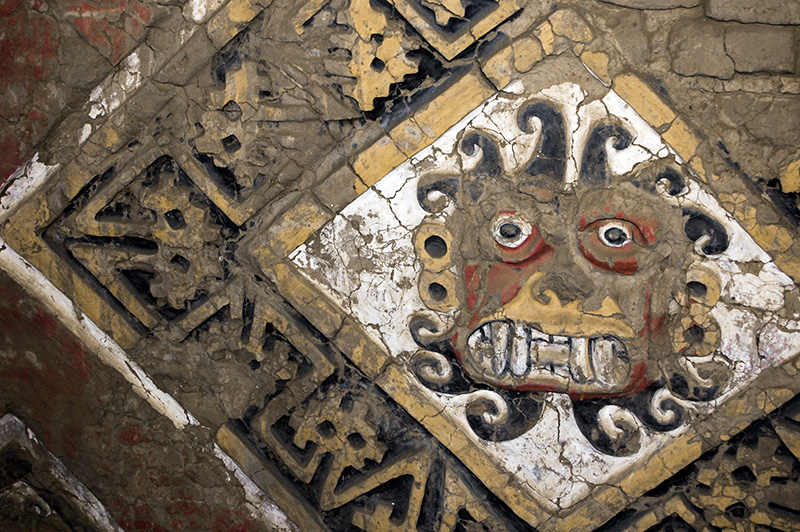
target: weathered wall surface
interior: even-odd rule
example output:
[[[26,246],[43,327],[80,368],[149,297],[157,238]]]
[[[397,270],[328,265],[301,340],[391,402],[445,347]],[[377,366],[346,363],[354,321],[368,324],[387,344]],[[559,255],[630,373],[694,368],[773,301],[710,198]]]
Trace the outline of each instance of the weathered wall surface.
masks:
[[[168,420],[151,409],[116,372],[110,371],[66,329],[12,280],[2,275],[2,347],[0,351],[0,378],[2,382],[2,409],[24,420],[46,448],[60,459],[101,502],[120,526],[127,531],[195,530],[221,532],[274,530],[276,525],[260,523],[245,497],[238,482],[215,455],[206,430],[197,428],[181,432]],[[0,514],[4,530],[35,530],[36,515],[4,500]],[[4,460],[3,479],[14,478],[13,462]],[[66,519],[73,527],[82,523]]]
[[[24,161],[39,149],[51,129],[72,109],[79,108],[87,99],[90,90],[144,38],[148,26],[154,24],[164,12],[157,3],[119,1],[83,2],[28,2],[20,0],[9,0],[0,5],[0,36],[0,70],[3,74],[0,89],[2,96],[1,110],[0,147],[4,153],[0,173],[4,181]]]
[[[796,209],[798,182],[797,122],[800,88],[797,46],[798,7],[792,2],[676,2],[594,2],[580,4],[620,55],[609,60],[599,59],[612,75],[623,66],[656,76],[664,85],[677,107],[727,146],[736,146],[736,162],[743,165],[749,175],[770,191],[779,190],[791,196],[780,200]],[[3,32],[1,59],[3,75],[2,105],[3,179],[7,178],[21,163],[41,148],[50,129],[72,108],[80,107],[87,99],[88,93],[145,36],[150,25],[158,32],[158,23],[171,3],[111,1],[63,4],[6,0],[1,8]]]
[[[800,530],[800,361],[800,246],[800,1],[582,0],[551,2],[455,0],[95,1],[0,0],[0,316],[0,412],[17,416],[125,530],[257,531],[298,528],[302,530]],[[15,446],[0,449],[0,515],[22,531],[36,521],[25,502],[42,496],[66,524],[85,522],[48,498],[38,470],[26,473]]]

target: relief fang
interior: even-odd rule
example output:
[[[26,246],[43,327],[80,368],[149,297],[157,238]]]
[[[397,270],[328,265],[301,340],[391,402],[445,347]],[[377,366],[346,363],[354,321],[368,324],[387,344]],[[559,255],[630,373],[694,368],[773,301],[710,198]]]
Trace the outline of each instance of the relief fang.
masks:
[[[389,366],[398,368],[385,383],[392,396],[467,464],[497,495],[534,526],[560,512],[578,512],[583,503],[662,451],[681,452],[689,433],[701,430],[706,414],[726,411],[754,382],[796,354],[780,347],[785,340],[767,332],[770,321],[780,321],[786,338],[799,336],[796,324],[777,316],[771,303],[757,298],[737,299],[730,290],[747,264],[759,264],[759,279],[781,294],[791,289],[792,282],[727,212],[663,139],[615,93],[602,85],[575,60],[563,56],[546,59],[503,91],[488,99],[430,145],[392,170],[288,256],[304,277],[357,322],[377,346],[386,346]],[[439,416],[432,416],[411,397],[426,397]],[[564,72],[565,81],[554,84],[547,72]],[[352,268],[345,257],[360,257],[360,268]],[[354,357],[357,364],[371,363],[371,359]]]
[[[597,380],[597,385],[610,387],[627,376],[630,372],[625,344],[619,339],[609,335],[580,338],[548,335],[527,324],[501,321],[492,321],[481,326],[469,335],[467,353],[461,356],[461,363],[467,363],[488,380],[499,381],[508,373],[515,389],[524,390],[528,379],[539,381],[553,380],[555,386],[571,379],[578,385]]]

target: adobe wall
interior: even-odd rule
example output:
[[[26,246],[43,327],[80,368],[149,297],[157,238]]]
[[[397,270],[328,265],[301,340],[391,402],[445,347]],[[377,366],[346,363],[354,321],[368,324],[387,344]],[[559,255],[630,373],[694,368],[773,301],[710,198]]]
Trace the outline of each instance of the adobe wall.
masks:
[[[797,234],[800,217],[800,2],[793,0],[572,0],[560,2],[408,0],[376,1],[123,0],[71,2],[0,0],[0,414],[14,414],[49,453],[28,454],[0,421],[0,516],[13,530],[93,524],[98,515],[124,530],[798,530],[800,487],[800,303]],[[92,493],[98,504],[65,503],[63,493],[78,486]],[[55,489],[52,472],[62,467],[72,475]]]

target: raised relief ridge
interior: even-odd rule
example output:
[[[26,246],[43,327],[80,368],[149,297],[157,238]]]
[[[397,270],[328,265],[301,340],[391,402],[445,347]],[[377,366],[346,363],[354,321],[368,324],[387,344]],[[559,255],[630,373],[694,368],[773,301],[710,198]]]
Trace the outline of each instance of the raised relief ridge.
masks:
[[[624,477],[664,452],[679,453],[708,416],[721,415],[757,381],[781,371],[797,352],[797,325],[776,315],[793,284],[707,191],[691,169],[622,99],[589,75],[578,62],[564,56],[546,60],[477,108],[432,144],[391,172],[289,256],[301,273],[362,325],[396,371],[391,380],[379,381],[517,513],[539,528],[561,530],[573,525],[563,517],[583,515],[596,497],[614,497],[604,485],[614,484],[631,493]],[[753,275],[777,300],[743,297],[736,287],[743,275]],[[432,417],[410,397],[421,396],[440,414]],[[563,72],[564,81],[556,84],[545,72]],[[753,262],[759,263],[758,273],[743,273]],[[593,526],[591,517],[580,528]]]

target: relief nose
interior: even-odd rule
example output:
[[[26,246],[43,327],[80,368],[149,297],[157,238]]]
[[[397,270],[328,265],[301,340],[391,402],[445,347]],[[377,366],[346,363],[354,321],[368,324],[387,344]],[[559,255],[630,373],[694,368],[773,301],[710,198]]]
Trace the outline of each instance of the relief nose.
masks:
[[[562,304],[566,304],[578,300],[585,300],[594,294],[595,288],[593,281],[587,276],[577,272],[573,275],[571,272],[559,273],[553,273],[545,275],[533,288],[534,292],[532,295],[536,298],[546,303],[548,298],[546,294],[548,292],[554,293]]]

